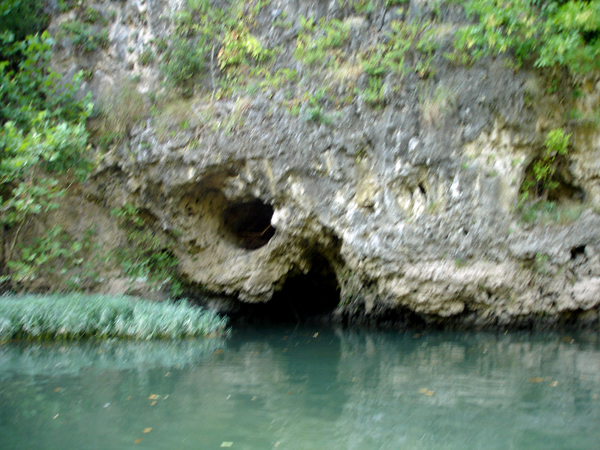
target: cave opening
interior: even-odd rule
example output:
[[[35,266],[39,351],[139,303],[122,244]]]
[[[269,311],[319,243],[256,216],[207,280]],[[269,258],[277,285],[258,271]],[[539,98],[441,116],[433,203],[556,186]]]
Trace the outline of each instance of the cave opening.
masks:
[[[526,194],[524,198],[532,199],[532,206],[539,202],[539,200],[545,200],[552,205],[558,205],[581,204],[585,201],[586,193],[582,188],[574,184],[573,177],[569,171],[569,162],[565,155],[558,154],[552,161],[548,161],[543,158],[535,158],[527,167],[525,173],[525,178],[521,184],[520,195]],[[539,174],[540,170],[542,175]]]
[[[271,224],[271,220],[274,211],[272,206],[263,202],[259,199],[252,199],[250,200],[235,202],[225,208],[223,212],[223,225],[230,239],[235,245],[248,250],[254,250],[266,245],[275,234],[275,230]]]
[[[340,291],[336,276],[327,259],[322,254],[315,254],[312,259],[311,269],[306,273],[297,273],[288,277],[280,290],[276,292],[271,300],[265,303],[251,304],[247,303],[241,304],[237,312],[231,316],[232,320],[238,323],[254,324],[258,323],[277,324],[330,323],[333,319],[333,313],[340,301]]]

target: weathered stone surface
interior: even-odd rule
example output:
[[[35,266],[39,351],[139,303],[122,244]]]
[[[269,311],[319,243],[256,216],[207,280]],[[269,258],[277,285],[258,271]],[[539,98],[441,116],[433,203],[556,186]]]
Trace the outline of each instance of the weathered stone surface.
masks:
[[[515,72],[501,60],[484,60],[469,69],[455,65],[436,55],[437,73],[425,84],[412,74],[395,87],[396,78],[388,80],[384,106],[374,109],[359,98],[337,111],[331,125],[288,114],[277,99],[284,96],[275,90],[222,100],[200,95],[179,102],[188,121],[185,128],[164,134],[178,124],[171,115],[149,116],[131,129],[128,138],[103,155],[94,183],[106,185],[110,170],[120,172],[128,183],[105,190],[105,201],[115,206],[128,200],[150,212],[164,232],[176,231],[180,274],[209,291],[232,295],[245,302],[268,302],[290,276],[315,271],[313,254],[324,256],[342,291],[337,314],[372,314],[400,308],[431,320],[502,325],[543,314],[555,317],[599,309],[600,287],[600,136],[597,129],[575,128],[568,168],[571,184],[585,194],[581,217],[566,224],[531,224],[520,221],[517,207],[519,190],[529,164],[540,151],[547,131],[563,123],[558,97],[545,94],[543,74],[525,69]],[[101,3],[119,17],[110,28],[111,48],[94,56],[93,65],[64,47],[54,64],[65,73],[90,66],[94,74],[87,87],[99,99],[123,85],[125,78],[139,77],[139,93],[161,90],[161,75],[156,65],[142,66],[138,58],[142,49],[157,37],[168,38],[172,25],[170,19],[182,2],[130,1]],[[377,11],[369,18],[348,16],[336,2],[289,1],[270,4],[262,11],[257,35],[263,43],[294,42],[294,28],[283,32],[269,24],[283,9],[294,24],[300,15],[339,18],[350,23],[352,45],[360,47],[360,40],[379,32],[391,18]],[[272,217],[261,218],[276,232],[256,249],[261,230],[227,230],[224,217],[233,205],[256,200],[273,208]],[[429,13],[421,7],[430,2],[412,2],[407,16]],[[452,9],[446,13],[449,33],[461,14]],[[524,104],[525,92],[539,100],[534,107]],[[588,99],[600,96],[599,82],[591,88]],[[300,78],[311,70],[296,62]]]

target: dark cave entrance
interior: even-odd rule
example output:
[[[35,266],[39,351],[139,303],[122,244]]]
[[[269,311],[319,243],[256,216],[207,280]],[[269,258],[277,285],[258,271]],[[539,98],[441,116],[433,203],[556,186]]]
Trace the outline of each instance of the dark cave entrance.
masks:
[[[272,206],[263,202],[259,199],[252,199],[250,200],[237,202],[233,203],[226,208],[223,213],[223,225],[233,243],[238,246],[250,250],[257,249],[267,244],[275,233],[275,229],[271,225],[271,220],[274,211]]]
[[[292,275],[285,281],[281,289],[275,293],[272,299],[268,302],[256,304],[242,303],[237,312],[231,315],[233,322],[253,324],[259,323],[278,324],[321,323],[330,323],[333,319],[332,314],[339,304],[340,298],[340,291],[336,276],[327,259],[319,253],[313,256],[310,272],[304,274],[300,273]]]

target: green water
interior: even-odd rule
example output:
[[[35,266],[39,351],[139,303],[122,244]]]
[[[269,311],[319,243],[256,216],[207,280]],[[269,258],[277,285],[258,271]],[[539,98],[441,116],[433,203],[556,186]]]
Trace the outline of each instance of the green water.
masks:
[[[366,450],[389,449],[525,449],[600,449],[600,342],[598,334],[501,334],[427,333],[422,335],[358,332],[311,328],[237,329],[229,340],[138,343],[134,342],[107,342],[91,344],[26,344],[0,346],[0,450],[86,449],[323,449]]]

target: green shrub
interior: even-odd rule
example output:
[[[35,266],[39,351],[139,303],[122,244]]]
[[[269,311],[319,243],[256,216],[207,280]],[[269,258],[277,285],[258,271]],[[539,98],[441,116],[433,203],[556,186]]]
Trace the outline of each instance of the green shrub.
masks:
[[[102,26],[108,25],[108,20],[104,17],[100,11],[94,8],[90,7],[86,7],[82,9],[81,15],[83,22],[90,24],[98,24]]]
[[[192,307],[184,301],[176,304],[169,302],[158,303],[124,296],[119,297],[99,295],[68,294],[70,295],[26,296],[8,296],[0,297],[0,341],[16,339],[32,340],[37,339],[75,339],[86,338],[101,339],[116,337],[147,340],[157,338],[183,338],[197,336],[219,335],[227,332],[226,320],[213,313],[199,307]]]
[[[58,9],[61,13],[65,13],[73,9],[77,6],[80,1],[81,0],[58,0]]]
[[[393,73],[402,76],[415,71],[422,79],[431,76],[434,72],[432,62],[435,51],[439,46],[436,40],[436,29],[431,22],[417,23],[392,22],[390,31],[387,36],[386,44],[379,43],[369,49],[361,55],[361,62],[365,73],[369,76],[368,87],[362,91],[357,89],[356,93],[362,96],[365,101],[372,104],[380,103],[383,99],[383,80],[386,74]],[[413,58],[407,58],[410,54]]]
[[[455,53],[451,56],[457,61],[468,63],[485,56],[491,56],[513,52],[518,66],[524,59],[533,58],[537,67],[551,67],[558,65],[566,67],[575,73],[584,73],[600,68],[600,0],[581,1],[575,0],[554,1],[550,0],[469,0],[463,3],[467,14],[478,19],[476,23],[465,26],[458,31],[455,43]]]
[[[40,278],[49,283],[57,290],[66,291],[87,289],[96,285],[99,280],[98,275],[98,261],[91,260],[93,245],[92,238],[95,234],[95,229],[87,229],[82,238],[75,238],[64,231],[60,225],[55,225],[45,231],[43,235],[32,239],[27,245],[20,244],[7,264],[11,274],[6,277],[11,283],[14,290],[31,283]]]
[[[356,13],[361,14],[371,14],[374,10],[375,9],[374,0],[351,0],[351,3],[353,8]]]
[[[146,66],[152,63],[155,59],[155,55],[152,49],[150,48],[145,48],[141,53],[140,51],[139,57],[138,59],[141,65]]]
[[[531,194],[535,194],[538,198],[547,199],[550,192],[558,188],[560,184],[554,179],[560,158],[565,156],[568,151],[568,145],[571,134],[566,135],[561,128],[550,130],[545,140],[545,147],[541,156],[532,163],[531,172],[526,178],[521,187],[520,194],[520,203],[522,204],[529,199]]]
[[[294,54],[295,58],[308,65],[312,65],[316,63],[322,63],[328,60],[334,60],[337,55],[343,55],[342,48],[349,39],[349,26],[340,21],[335,19],[329,21],[321,20],[318,27],[313,18],[306,19],[300,16],[300,22],[302,30],[298,37]]]
[[[327,98],[325,96],[326,92],[326,88],[321,88],[321,89],[308,98],[308,107],[306,110],[306,114],[305,119],[308,121],[312,121],[324,124],[329,125],[333,123],[333,119],[329,115],[325,114],[323,104]]]
[[[385,2],[385,6],[388,7],[398,6],[403,5],[409,3],[410,0],[386,0]]]
[[[18,41],[25,39],[28,35],[33,35],[42,31],[47,27],[50,19],[47,13],[45,12],[46,0],[3,0],[0,4],[0,33],[8,32],[14,35],[15,39]]]
[[[140,123],[148,113],[148,109],[143,95],[137,89],[137,85],[132,81],[128,81],[120,86],[114,86],[113,90],[108,94],[102,97],[99,103],[99,112],[94,119],[89,128],[93,130],[94,138],[101,149],[107,150],[113,145],[118,144],[124,140],[132,127]]]
[[[155,234],[143,216],[141,210],[128,202],[123,207],[111,210],[111,215],[117,218],[121,227],[127,232],[128,248],[119,248],[114,256],[116,260],[120,262],[122,268],[126,275],[132,279],[143,279],[148,281],[158,290],[168,283],[171,285],[171,292],[175,297],[181,293],[181,284],[178,279],[175,272],[178,261],[168,242]]]
[[[108,31],[105,29],[98,29],[94,26],[84,22],[78,21],[74,21],[61,24],[61,31],[64,36],[67,37],[78,50],[90,53],[96,51],[101,48],[107,48],[109,44],[109,40]]]
[[[16,41],[11,33],[0,34],[0,151],[2,158],[0,165],[0,222],[4,228],[3,243],[5,250],[3,254],[4,274],[11,278],[10,273],[6,274],[7,263],[15,256],[13,251],[23,225],[35,215],[46,212],[57,207],[56,199],[66,192],[59,184],[60,177],[71,178],[71,183],[83,180],[90,168],[90,163],[85,157],[88,136],[84,125],[93,108],[88,98],[77,101],[76,94],[82,75],[78,73],[71,83],[66,82],[49,67],[53,40],[47,33],[30,37],[23,41]]]
[[[179,88],[184,95],[189,96],[193,94],[193,87],[197,78],[205,71],[206,50],[204,46],[195,39],[183,38],[179,37],[174,39],[169,47],[165,52],[161,69],[169,83]]]
[[[245,24],[239,24],[234,28],[226,31],[223,40],[223,44],[218,54],[219,69],[223,70],[244,64],[249,64],[251,60],[258,62],[262,62],[271,57],[273,53],[263,48],[259,40],[251,34],[249,30]]]

